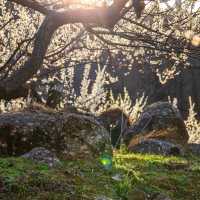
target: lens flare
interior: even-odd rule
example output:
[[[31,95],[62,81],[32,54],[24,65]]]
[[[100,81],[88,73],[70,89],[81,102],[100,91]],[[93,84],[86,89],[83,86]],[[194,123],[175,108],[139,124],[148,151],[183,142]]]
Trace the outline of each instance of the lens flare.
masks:
[[[112,156],[111,156],[107,154],[103,154],[100,158],[100,162],[106,170],[110,170],[112,167]]]

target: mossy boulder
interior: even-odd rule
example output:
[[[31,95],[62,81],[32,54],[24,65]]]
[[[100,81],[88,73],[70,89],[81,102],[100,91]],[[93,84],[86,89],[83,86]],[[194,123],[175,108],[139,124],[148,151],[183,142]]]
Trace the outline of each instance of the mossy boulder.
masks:
[[[107,152],[111,153],[111,148],[109,134],[106,129],[97,122],[94,117],[78,113],[61,112],[31,111],[24,111],[20,112],[1,114],[0,117],[0,156],[15,155],[20,155],[25,153],[29,151],[35,147],[44,147],[54,152],[65,155],[91,156],[97,155],[103,152]]]
[[[177,145],[185,146],[187,144],[189,137],[186,127],[182,118],[177,108],[176,108],[169,103],[167,102],[158,102],[153,104],[146,107],[139,118],[126,132],[124,138],[124,140],[127,145],[129,149],[131,149],[136,145],[137,145],[142,141],[150,139],[154,139],[161,140],[173,143]]]

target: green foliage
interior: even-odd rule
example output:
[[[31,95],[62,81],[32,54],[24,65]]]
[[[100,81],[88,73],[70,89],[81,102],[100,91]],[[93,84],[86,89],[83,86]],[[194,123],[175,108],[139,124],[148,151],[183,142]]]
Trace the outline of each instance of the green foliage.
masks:
[[[200,169],[199,167],[200,159],[196,157],[192,157],[188,156],[184,158],[172,157],[165,157],[154,155],[128,154],[124,151],[115,153],[113,159],[113,167],[111,171],[104,170],[99,160],[66,160],[62,162],[62,166],[52,169],[43,164],[36,164],[30,161],[20,158],[0,158],[0,183],[4,185],[3,191],[0,195],[1,199],[9,200],[15,198],[16,200],[21,199],[32,199],[39,200],[50,199],[55,200],[60,199],[93,200],[98,196],[105,196],[114,200],[127,200],[128,196],[134,188],[141,190],[145,193],[150,196],[160,192],[167,194],[177,200],[199,200],[200,190],[199,180],[200,178]],[[119,179],[112,178],[117,175],[119,175]]]
[[[116,193],[119,198],[124,200],[127,199],[128,193],[133,187],[132,178],[131,178],[127,175],[126,174],[122,181],[118,181],[120,182],[114,184],[114,189]]]

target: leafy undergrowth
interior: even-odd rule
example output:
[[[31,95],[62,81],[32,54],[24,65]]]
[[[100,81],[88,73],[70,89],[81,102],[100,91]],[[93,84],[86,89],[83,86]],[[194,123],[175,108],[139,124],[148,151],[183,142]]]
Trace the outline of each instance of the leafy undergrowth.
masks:
[[[11,200],[83,200],[93,200],[97,197],[102,196],[115,200],[127,200],[131,193],[136,188],[145,192],[150,197],[157,193],[165,193],[175,200],[200,200],[200,159],[192,156],[188,156],[184,158],[170,157],[166,157],[151,155],[116,153],[113,158],[113,167],[109,170],[104,169],[99,160],[70,160],[62,162],[62,166],[52,169],[44,164],[36,164],[31,161],[20,158],[0,158],[0,199]]]

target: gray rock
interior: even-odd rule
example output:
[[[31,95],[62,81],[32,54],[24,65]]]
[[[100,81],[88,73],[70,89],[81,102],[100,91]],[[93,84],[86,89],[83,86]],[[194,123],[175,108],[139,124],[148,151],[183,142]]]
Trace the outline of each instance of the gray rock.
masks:
[[[94,199],[97,200],[112,200],[112,199],[105,196],[98,196]]]
[[[152,200],[172,200],[170,197],[165,194],[159,194]]]
[[[148,198],[146,193],[145,192],[141,190],[136,188],[136,189],[131,190],[128,192],[127,199],[130,200],[147,200],[147,198]]]
[[[142,141],[136,145],[131,147],[131,148],[128,150],[132,152],[143,153],[155,154],[166,155],[172,155],[176,156],[179,155],[183,155],[183,150],[179,146],[169,142],[153,139],[148,139],[150,140],[146,140]]]
[[[127,145],[129,149],[132,149],[132,147],[138,144],[141,140],[154,139],[162,140],[170,142],[184,146],[187,144],[189,137],[183,120],[178,110],[179,109],[177,109],[167,102],[158,102],[153,104],[146,107],[139,118],[137,122],[134,124],[127,130],[126,131],[124,135],[124,141]]]
[[[41,147],[37,147],[33,149],[30,152],[26,153],[23,155],[21,157],[32,160],[33,161],[38,163],[42,163],[46,164],[50,167],[55,167],[60,165],[61,163],[59,159],[50,151],[45,148]]]
[[[112,151],[109,132],[97,121],[95,117],[81,113],[72,113],[64,110],[62,111],[51,111],[39,107],[39,109],[35,107],[24,111],[7,113],[0,115],[0,136],[0,154],[7,156],[17,156],[25,153],[36,147],[44,147],[66,157],[75,157],[88,158],[88,156],[92,158],[97,157],[103,153],[107,153],[112,154]]]
[[[193,143],[189,143],[191,144],[188,144],[188,148],[189,152],[197,156],[200,156],[200,144]]]

